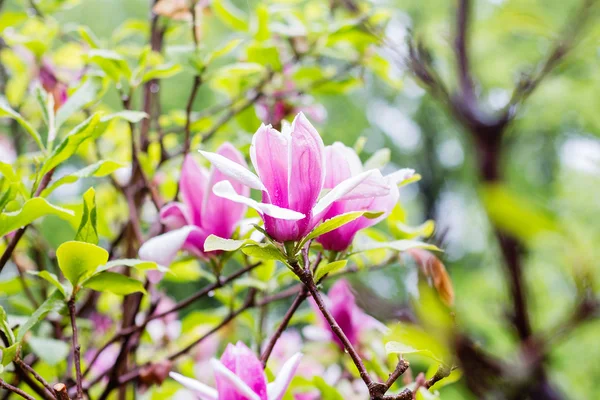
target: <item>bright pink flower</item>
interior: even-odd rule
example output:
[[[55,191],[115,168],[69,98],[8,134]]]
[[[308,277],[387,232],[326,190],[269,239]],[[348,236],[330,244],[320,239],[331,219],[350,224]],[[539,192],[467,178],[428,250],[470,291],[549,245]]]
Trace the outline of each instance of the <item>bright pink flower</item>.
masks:
[[[370,316],[357,306],[355,300],[351,287],[345,279],[339,279],[330,289],[327,297],[323,297],[331,314],[338,324],[352,345],[357,345],[362,332],[369,329],[382,327],[381,323]],[[317,305],[311,297],[311,304],[320,321],[320,325],[328,332],[330,338],[342,349],[344,348],[341,342],[319,310]]]
[[[212,188],[220,183],[226,183],[237,196],[249,196],[249,188],[235,181],[230,182],[226,176],[218,170],[213,168],[208,172],[199,166],[191,155],[187,155],[183,164],[180,180],[180,191],[182,202],[175,202],[168,204],[161,209],[160,216],[161,222],[171,231],[151,239],[142,246],[139,253],[140,258],[157,262],[162,265],[169,265],[176,255],[177,251],[182,248],[201,257],[208,256],[204,251],[204,243],[207,237],[212,234],[224,238],[230,238],[247,210],[245,205],[225,199],[214,194]],[[241,168],[245,168],[247,165],[241,153],[230,143],[224,143],[218,150],[216,154]]]
[[[201,400],[281,400],[285,393],[298,366],[302,355],[298,352],[286,362],[274,382],[267,384],[266,376],[260,361],[250,349],[243,342],[238,342],[235,346],[230,344],[227,347],[220,360],[212,359],[212,364],[214,371],[217,389],[215,389],[193,379],[172,372],[170,376],[189,389],[197,393]]]
[[[390,189],[378,182],[382,175],[376,170],[370,170],[349,178],[339,184],[319,200],[325,181],[325,149],[321,136],[301,112],[296,117],[291,125],[285,125],[281,133],[270,126],[262,125],[254,135],[250,152],[252,162],[259,176],[215,153],[201,152],[213,165],[225,174],[249,187],[262,191],[262,203],[236,194],[230,182],[224,181],[214,186],[213,190],[216,195],[245,204],[257,210],[264,220],[266,231],[271,237],[280,242],[299,240],[308,234],[322,218],[324,214],[336,200],[388,195]]]
[[[398,200],[399,196],[398,183],[414,175],[414,170],[403,169],[383,178],[383,183],[389,191],[387,195],[375,197],[351,199],[342,199],[335,202],[326,213],[323,219],[327,220],[341,214],[357,211],[384,212],[380,217],[373,219],[361,217],[317,238],[326,250],[341,251],[346,250],[351,244],[357,232],[362,229],[374,225],[386,217],[392,211]],[[354,150],[338,142],[325,148],[326,158],[326,175],[324,188],[331,189],[345,180],[363,173],[363,165]]]
[[[39,71],[39,78],[44,90],[52,95],[54,99],[54,111],[57,111],[66,101],[68,97],[67,91],[68,85],[60,80],[59,79],[52,64],[47,61],[43,61]]]

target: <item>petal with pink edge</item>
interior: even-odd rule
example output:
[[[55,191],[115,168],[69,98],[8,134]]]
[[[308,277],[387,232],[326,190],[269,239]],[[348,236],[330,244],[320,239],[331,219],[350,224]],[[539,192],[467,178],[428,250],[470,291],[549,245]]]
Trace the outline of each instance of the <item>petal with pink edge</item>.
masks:
[[[265,190],[265,188],[258,176],[253,173],[246,168],[236,162],[229,159],[219,154],[204,151],[200,151],[201,154],[210,161],[212,165],[228,177],[245,185],[251,188],[259,190]]]
[[[336,186],[318,201],[313,210],[313,215],[317,216],[321,213],[327,210],[328,207],[335,202],[343,198],[350,193],[366,180],[379,172],[375,170],[369,170],[371,171],[366,171],[358,175],[347,179],[343,181]],[[372,197],[374,194],[368,195],[370,193],[380,193],[384,190],[378,186],[373,188],[369,185],[365,185],[364,192],[365,197]],[[388,188],[384,194],[389,193],[389,188]]]
[[[162,207],[160,211],[160,221],[170,230],[178,229],[184,226],[194,224],[188,210],[185,204],[177,202],[173,202]]]
[[[192,223],[199,226],[201,223],[201,218],[202,202],[208,181],[208,178],[205,171],[201,168],[189,153],[185,158],[182,167],[180,183],[181,198],[188,208],[189,215],[192,219]]]
[[[139,251],[139,256],[142,260],[155,262],[163,266],[169,266],[175,258],[178,251],[182,248],[190,233],[198,228],[191,226],[185,226],[185,227],[157,236],[145,242],[141,247]]]
[[[291,210],[273,205],[272,204],[260,203],[248,197],[238,195],[229,181],[222,181],[213,186],[213,193],[218,196],[228,199],[235,202],[244,204],[256,210],[261,214],[267,215],[277,219],[290,220],[298,220],[303,219],[305,215],[296,211]]]
[[[261,125],[257,132],[253,136],[250,152],[252,162],[260,178],[267,190],[271,203],[283,207],[288,207],[289,168],[290,160],[290,146],[291,138],[289,134],[281,133],[270,126]]]
[[[302,353],[297,353],[289,359],[282,367],[274,382],[270,383],[268,386],[268,400],[281,400],[283,397],[298,367],[302,357]]]
[[[218,360],[212,359],[210,363],[213,368],[219,393],[219,400],[229,399],[231,397],[224,397],[223,393],[233,391],[242,396],[244,396],[251,400],[263,400],[255,393],[252,390],[242,379],[224,365]],[[235,398],[230,400],[236,400]]]
[[[265,375],[262,364],[256,355],[241,341],[236,344],[235,364],[235,374],[239,377],[263,400],[267,400],[267,384]]]
[[[180,374],[174,372],[170,372],[170,377],[181,384],[185,387],[195,392],[199,396],[201,400],[218,400],[218,395],[217,390],[206,385],[194,379],[186,377]]]
[[[209,189],[205,194],[203,204],[202,227],[216,235],[225,238],[230,238],[234,231],[238,222],[242,219],[247,209],[245,204],[235,203],[217,196]],[[241,153],[231,144],[225,142],[217,151],[218,154],[231,160],[243,167],[248,167]],[[229,179],[228,177],[216,168],[211,168],[208,186],[210,189],[218,182]],[[234,189],[238,194],[245,196],[249,196],[250,192],[250,188],[237,181],[231,182]]]
[[[317,201],[324,184],[325,176],[325,148],[322,139],[316,130],[304,115],[303,113],[299,113],[294,120],[291,127],[291,146],[289,164],[288,208],[304,213],[308,215]]]

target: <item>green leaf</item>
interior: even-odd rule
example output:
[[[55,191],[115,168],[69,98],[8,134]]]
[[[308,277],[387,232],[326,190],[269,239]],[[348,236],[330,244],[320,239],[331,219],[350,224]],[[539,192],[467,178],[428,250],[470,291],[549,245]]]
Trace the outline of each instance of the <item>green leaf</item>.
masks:
[[[82,25],[77,28],[78,32],[81,36],[84,41],[93,49],[98,49],[99,47],[99,40],[91,30],[89,27]]]
[[[69,355],[70,349],[69,345],[63,341],[49,338],[31,337],[27,341],[27,343],[35,354],[43,361],[49,365],[54,366],[66,360],[68,355]]]
[[[109,255],[106,250],[96,245],[88,243],[75,241],[71,241],[61,244],[57,250],[56,254],[59,266],[65,277],[70,281],[74,288],[84,279],[93,274],[99,266],[107,263]]]
[[[313,377],[313,382],[315,386],[320,392],[321,396],[320,398],[330,400],[344,400],[344,397],[340,394],[336,388],[330,385],[320,376]]]
[[[414,248],[431,250],[436,251],[443,251],[436,246],[432,244],[419,241],[415,240],[395,240],[397,241],[385,242],[378,242],[374,241],[364,244],[360,244],[353,249],[354,250],[352,254],[355,254],[361,252],[374,250],[381,249],[388,249],[403,252]]]
[[[257,29],[255,36],[255,39],[259,41],[264,41],[269,39],[271,35],[269,28],[269,11],[266,5],[262,4],[256,7],[255,12],[258,20]]]
[[[75,127],[72,131],[67,134],[59,146],[56,147],[44,164],[41,173],[41,177],[72,156],[77,150],[80,145],[88,139],[94,137],[98,133],[96,127],[97,128],[101,117],[96,113]]]
[[[225,24],[231,28],[235,30],[244,31],[248,31],[249,27],[248,22],[248,17],[244,15],[244,13],[237,8],[227,0],[213,0],[211,5],[211,9],[220,20]]]
[[[215,235],[211,234],[206,239],[204,245],[204,249],[206,252],[213,251],[224,251],[228,252],[235,251],[247,245],[252,244],[259,244],[254,241],[249,239],[243,240],[225,239]]]
[[[207,54],[204,61],[205,64],[209,64],[211,62],[216,59],[226,55],[235,49],[242,41],[242,39],[233,39],[221,47]]]
[[[94,244],[98,244],[97,219],[95,197],[95,192],[94,188],[90,188],[83,194],[83,211],[82,218],[74,240],[84,242]]]
[[[70,116],[83,109],[87,105],[93,102],[102,88],[102,78],[91,76],[82,84],[76,89],[74,93],[70,95],[66,101],[58,110],[56,114],[56,126],[57,130]]]
[[[149,261],[145,261],[137,259],[117,259],[100,266],[96,269],[95,274],[98,273],[109,270],[109,269],[120,266],[125,266],[134,268],[140,271],[157,270],[168,273],[169,269],[161,266],[154,262]]]
[[[271,244],[261,244],[259,245],[252,245],[246,246],[242,248],[242,252],[249,256],[254,257],[258,259],[265,260],[277,260],[287,264],[287,260],[286,259],[280,250]]]
[[[148,118],[148,114],[144,112],[140,111],[133,111],[127,110],[105,115],[99,120],[104,123],[110,121],[114,119],[123,119],[127,121],[132,123],[136,123],[140,122],[143,118]]]
[[[46,189],[42,191],[41,196],[46,197],[60,186],[77,182],[80,179],[94,177],[103,177],[108,175],[118,169],[123,167],[123,164],[108,160],[103,160],[90,165],[76,172],[63,176]]]
[[[114,272],[102,272],[93,276],[84,282],[83,286],[89,289],[101,292],[110,292],[119,295],[128,295],[132,293],[139,292],[146,293],[142,282]]]
[[[1,360],[2,366],[6,366],[12,362],[16,357],[19,350],[20,344],[21,343],[15,343],[10,346],[1,350],[2,355],[2,359]]]
[[[443,363],[444,362],[431,351],[426,349],[418,349],[413,347],[409,345],[394,341],[385,343],[385,348],[387,353],[404,355],[409,354],[419,353],[424,356]]]
[[[319,282],[326,274],[332,274],[338,272],[346,266],[348,260],[338,260],[340,261],[335,261],[318,267],[314,278],[315,282]]]
[[[164,64],[153,67],[145,72],[142,77],[141,83],[143,83],[155,79],[163,79],[171,77],[179,73],[182,69],[180,65],[176,64]]]
[[[29,274],[37,276],[47,281],[57,288],[62,294],[64,298],[69,298],[72,292],[72,288],[69,283],[68,286],[63,285],[60,281],[58,277],[54,274],[44,270],[45,271],[28,271]]]
[[[6,234],[29,224],[41,217],[47,215],[55,215],[64,219],[69,219],[74,216],[74,212],[51,204],[46,199],[39,197],[35,197],[25,202],[20,210],[12,212],[7,212],[0,214],[0,237]]]
[[[39,134],[32,125],[31,125],[17,112],[5,104],[0,104],[0,117],[9,117],[17,121],[34,140],[40,149],[44,151],[45,147]]]
[[[6,312],[2,306],[0,306],[0,330],[5,333],[6,337],[8,338],[9,344],[13,344],[15,341],[15,337],[13,332],[8,323],[7,316]]]
[[[128,79],[131,77],[131,71],[125,59],[116,52],[110,50],[98,49],[92,49],[88,54],[89,61],[98,65],[110,78],[116,82],[120,81],[121,77]]]
[[[48,314],[51,312],[60,312],[65,306],[65,301],[61,292],[56,289],[47,299],[31,316],[19,329],[17,337],[17,341],[21,341],[27,332],[30,330]]]
[[[247,47],[246,52],[247,56],[246,58],[248,62],[252,62],[260,64],[270,68],[274,71],[278,71],[282,69],[282,65],[279,54],[279,49],[274,45],[267,43],[258,42],[252,44]]]
[[[314,228],[309,234],[304,241],[312,239],[334,230],[363,216],[369,218],[376,218],[382,215],[382,212],[376,213],[364,211],[356,211],[338,215],[323,222]]]

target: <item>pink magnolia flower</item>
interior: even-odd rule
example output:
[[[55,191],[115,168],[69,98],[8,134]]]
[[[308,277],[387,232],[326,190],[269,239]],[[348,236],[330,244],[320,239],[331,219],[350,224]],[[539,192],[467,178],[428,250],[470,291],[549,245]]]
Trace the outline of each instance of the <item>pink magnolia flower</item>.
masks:
[[[218,154],[201,152],[212,164],[224,174],[248,187],[262,191],[262,202],[255,201],[247,197],[238,195],[228,181],[220,182],[213,187],[213,192],[218,196],[242,203],[257,210],[264,220],[266,232],[277,241],[282,242],[299,240],[308,234],[317,224],[331,205],[337,200],[363,198],[388,195],[390,189],[383,183],[381,173],[376,170],[367,171],[342,181],[324,196],[319,198],[325,182],[325,149],[321,136],[301,112],[296,117],[291,125],[285,123],[281,133],[270,126],[262,125],[254,135],[250,151],[252,162],[259,176]]]
[[[345,279],[340,279],[329,289],[328,296],[323,298],[329,310],[336,321],[352,345],[357,345],[361,334],[366,330],[375,328],[380,329],[385,328],[381,323],[370,316],[357,306],[355,300],[351,287]],[[317,305],[311,297],[311,304],[320,321],[320,324],[327,338],[334,341],[342,350],[344,348],[341,342],[319,310]]]
[[[47,61],[43,61],[39,71],[39,76],[40,82],[45,91],[52,95],[54,99],[54,111],[56,112],[66,101],[68,97],[67,91],[68,85],[65,83],[59,80],[53,66]]]
[[[341,251],[346,250],[351,244],[357,232],[362,229],[374,225],[386,217],[392,210],[398,201],[399,195],[398,184],[414,175],[414,170],[408,169],[402,169],[384,178],[384,183],[389,191],[387,195],[375,197],[354,199],[342,199],[335,202],[325,214],[324,219],[329,219],[341,214],[357,211],[384,212],[380,217],[373,219],[361,217],[321,236],[317,239],[326,250]],[[325,148],[326,158],[326,174],[324,186],[327,190],[333,188],[341,182],[362,173],[363,169],[362,163],[355,151],[339,142]]]
[[[169,313],[163,317],[147,322],[146,329],[153,342],[159,344],[164,344],[176,339],[181,335],[181,322],[178,318],[176,313]],[[165,295],[161,297],[153,314],[154,315],[159,315],[173,308],[176,304],[174,300]]]
[[[298,366],[302,355],[298,353],[291,357],[282,368],[274,382],[268,384],[261,362],[245,344],[238,342],[235,346],[231,344],[228,345],[220,360],[210,360],[214,370],[217,389],[215,389],[193,379],[171,372],[170,376],[187,388],[196,392],[201,400],[281,400],[285,393]]]
[[[200,257],[205,258],[211,254],[204,252],[204,243],[207,237],[212,234],[224,238],[230,238],[246,212],[246,205],[214,195],[212,188],[222,183],[226,183],[233,193],[239,196],[249,196],[249,188],[235,181],[231,182],[225,175],[218,170],[213,168],[207,172],[197,164],[191,155],[187,155],[183,164],[180,181],[180,191],[182,202],[175,202],[168,204],[161,209],[160,214],[161,221],[171,231],[146,241],[140,249],[139,254],[141,259],[154,261],[162,265],[169,265],[175,257],[178,251],[182,248]],[[216,155],[241,168],[245,168],[247,165],[241,153],[231,143],[224,143],[217,151]]]

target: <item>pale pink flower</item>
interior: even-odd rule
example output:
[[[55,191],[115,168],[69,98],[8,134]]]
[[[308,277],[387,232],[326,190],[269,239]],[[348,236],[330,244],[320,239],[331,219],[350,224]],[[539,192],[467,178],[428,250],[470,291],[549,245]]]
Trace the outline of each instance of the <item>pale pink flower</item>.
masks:
[[[246,212],[246,205],[220,197],[214,194],[212,188],[222,183],[226,183],[237,196],[249,196],[249,188],[235,181],[231,181],[217,169],[213,168],[208,172],[199,166],[191,155],[187,155],[183,164],[180,181],[180,191],[182,202],[175,202],[168,204],[161,209],[160,214],[161,221],[171,231],[147,241],[140,249],[139,254],[141,259],[153,261],[165,266],[171,263],[179,250],[183,249],[202,258],[209,257],[213,252],[204,252],[204,243],[207,237],[212,234],[224,238],[230,238]],[[216,154],[239,168],[245,168],[247,165],[241,153],[231,143],[225,143],[218,150]]]
[[[298,366],[302,355],[298,353],[288,360],[279,373],[274,382],[267,384],[267,378],[260,361],[250,349],[243,342],[239,342],[235,345],[228,345],[220,360],[213,359],[211,363],[215,374],[216,389],[195,380],[173,372],[169,373],[171,377],[198,395],[201,400],[281,400],[285,393]]]
[[[319,237],[317,241],[321,243],[326,250],[343,251],[351,245],[355,235],[360,230],[373,225],[387,217],[397,203],[399,196],[398,184],[414,175],[414,170],[408,169],[402,169],[385,177],[383,181],[388,189],[388,194],[384,196],[353,199],[342,199],[337,201],[329,208],[324,217],[325,221],[338,215],[356,211],[383,212],[380,217],[372,219],[361,217]],[[363,165],[354,150],[338,142],[325,148],[326,158],[326,175],[324,188],[331,189],[346,180],[363,173]]]
[[[254,135],[250,151],[252,162],[259,176],[218,154],[206,152],[201,152],[214,166],[232,179],[236,180],[251,188],[262,190],[262,203],[237,193],[229,181],[220,182],[213,187],[213,192],[217,195],[249,206],[257,210],[264,220],[266,232],[274,239],[280,242],[297,241],[307,235],[320,221],[331,205],[336,201],[388,195],[390,189],[384,182],[380,172],[376,170],[366,171],[341,182],[325,195],[320,197],[325,181],[325,148],[322,140],[317,131],[301,112],[296,117],[291,125],[284,125],[281,133],[270,126],[262,125]]]

